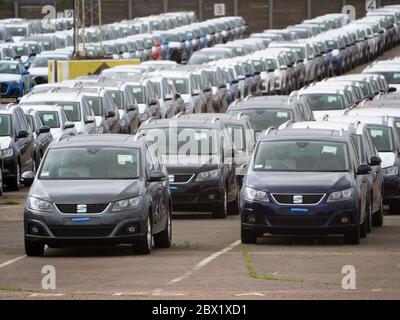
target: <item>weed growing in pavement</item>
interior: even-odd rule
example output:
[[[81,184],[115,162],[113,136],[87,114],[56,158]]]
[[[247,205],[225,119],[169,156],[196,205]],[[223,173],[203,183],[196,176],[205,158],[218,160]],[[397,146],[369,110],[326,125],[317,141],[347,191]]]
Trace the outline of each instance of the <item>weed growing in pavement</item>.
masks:
[[[189,240],[185,240],[182,244],[178,244],[174,242],[171,245],[172,248],[179,249],[199,249],[201,246],[199,242],[193,243]]]
[[[267,280],[280,281],[299,282],[303,282],[303,280],[286,277],[278,276],[271,274],[260,274],[255,270],[253,262],[253,258],[251,254],[244,250],[243,249],[243,254],[245,258],[245,261],[246,267],[250,277],[251,277],[258,280]]]

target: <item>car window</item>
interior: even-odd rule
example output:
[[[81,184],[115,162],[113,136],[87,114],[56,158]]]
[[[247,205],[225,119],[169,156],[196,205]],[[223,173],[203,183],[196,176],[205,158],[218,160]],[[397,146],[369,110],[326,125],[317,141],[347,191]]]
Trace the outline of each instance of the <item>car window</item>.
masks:
[[[376,147],[379,152],[392,152],[394,149],[394,145],[393,138],[391,130],[391,128],[387,127],[381,127],[369,126],[369,131]]]
[[[10,136],[11,134],[11,126],[10,115],[2,114],[0,114],[0,136]]]
[[[153,159],[150,151],[148,146],[146,146],[145,159],[145,165],[146,171],[148,175],[153,171],[154,171],[155,167]]]
[[[349,158],[346,143],[336,142],[314,141],[273,141],[269,142],[260,142],[257,148],[254,160],[253,171],[289,171],[312,172],[344,172],[349,170]]]
[[[14,130],[16,134],[22,130],[22,127],[19,119],[16,114],[17,113],[14,113],[13,118],[14,122],[13,120],[14,126]]]
[[[103,115],[103,112],[101,102],[101,97],[99,96],[87,96],[87,100],[89,104],[95,115],[95,116],[99,116]]]
[[[309,106],[312,111],[325,110],[338,110],[345,109],[345,104],[341,95],[337,94],[311,94],[309,95],[305,95],[305,98]]]
[[[38,111],[38,113],[40,117],[45,125],[51,128],[59,128],[60,126],[59,116],[57,111]]]
[[[28,124],[27,119],[24,113],[21,109],[17,109],[16,112],[16,114],[20,122],[21,128],[21,130],[29,131],[29,127]]]
[[[138,149],[128,148],[104,147],[96,147],[62,148],[50,149],[44,160],[43,166],[40,172],[39,179],[56,180],[89,180],[100,179],[98,180],[118,179],[122,180],[129,179],[138,179],[140,172],[140,157],[139,159],[140,152]]]
[[[253,127],[255,131],[261,131],[266,129],[272,126],[276,128],[282,124],[289,120],[294,120],[294,114],[292,110],[286,109],[275,109],[277,110],[269,109],[252,109],[254,110],[248,109],[250,110],[241,110],[242,113],[248,116]]]
[[[246,143],[244,127],[240,125],[228,124],[227,123],[226,127],[233,143],[236,150],[243,151],[247,150],[246,149]]]
[[[12,63],[0,63],[0,74],[20,74],[19,67],[18,69],[18,64]]]

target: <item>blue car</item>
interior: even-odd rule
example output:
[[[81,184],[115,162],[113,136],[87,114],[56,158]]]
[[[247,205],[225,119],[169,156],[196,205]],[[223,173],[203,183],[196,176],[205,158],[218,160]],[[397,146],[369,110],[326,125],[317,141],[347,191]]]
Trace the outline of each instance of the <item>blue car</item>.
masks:
[[[25,69],[21,62],[17,61],[6,61],[2,60],[4,61],[0,61],[0,93],[2,98],[17,98],[21,97],[30,90],[31,86],[31,81],[29,72]]]
[[[240,196],[241,230],[241,237],[242,243],[256,243],[257,237],[261,237],[264,233],[277,234],[344,234],[344,244],[358,244],[361,237],[367,237],[368,187],[368,176],[371,171],[370,164],[360,164],[354,143],[350,134],[339,131],[310,129],[284,129],[282,130],[268,130],[260,137],[248,169],[248,175],[244,178]]]

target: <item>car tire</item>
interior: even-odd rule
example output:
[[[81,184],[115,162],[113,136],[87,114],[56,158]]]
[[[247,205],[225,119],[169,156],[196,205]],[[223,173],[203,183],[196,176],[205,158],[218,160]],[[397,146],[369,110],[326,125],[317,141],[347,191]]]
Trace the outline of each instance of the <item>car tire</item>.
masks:
[[[20,190],[21,176],[21,171],[19,162],[17,162],[16,171],[16,176],[9,181],[8,181],[7,185],[7,189],[10,191],[18,191]]]
[[[228,202],[227,188],[225,187],[224,191],[223,200],[217,205],[215,210],[213,212],[213,217],[216,219],[223,219],[227,218]]]
[[[344,233],[344,244],[353,244],[355,245],[360,243],[360,228],[358,225],[351,230]]]
[[[171,246],[172,238],[172,214],[170,210],[169,210],[166,224],[166,228],[161,232],[157,234],[154,235],[154,244],[156,248],[168,248]]]
[[[25,239],[24,244],[25,248],[25,252],[27,256],[42,256],[44,253],[45,244],[44,243],[36,242],[32,242]]]
[[[241,242],[244,244],[253,244],[257,243],[257,236],[252,230],[246,229],[242,226],[241,227]]]
[[[374,212],[372,216],[372,226],[375,227],[381,227],[383,224],[384,215],[383,206],[383,200],[381,199],[380,207],[378,211]]]
[[[136,240],[136,241],[133,245],[133,247],[135,254],[150,254],[152,249],[152,237],[153,239],[152,232],[152,225],[150,217],[150,212],[149,215],[146,221],[145,226],[145,234]]]

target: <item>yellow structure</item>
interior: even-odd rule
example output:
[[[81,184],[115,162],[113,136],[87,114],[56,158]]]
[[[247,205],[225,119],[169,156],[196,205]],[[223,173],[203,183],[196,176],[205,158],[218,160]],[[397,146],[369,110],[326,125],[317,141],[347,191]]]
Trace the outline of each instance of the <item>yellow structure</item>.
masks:
[[[102,70],[114,67],[120,65],[126,65],[139,64],[141,60],[137,59],[120,59],[116,60],[112,59],[100,59],[98,60],[63,60],[59,61],[49,60],[48,65],[48,82],[50,83],[59,82],[65,80],[71,80],[76,78],[80,76],[91,75],[96,75],[100,74]]]

